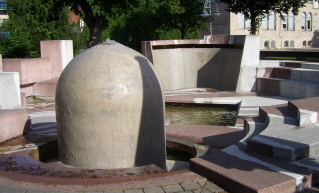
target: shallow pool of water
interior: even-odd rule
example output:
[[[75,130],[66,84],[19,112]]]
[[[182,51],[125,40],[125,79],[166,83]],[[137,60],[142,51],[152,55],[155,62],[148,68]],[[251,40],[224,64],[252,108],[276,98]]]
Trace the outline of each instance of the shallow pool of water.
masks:
[[[189,104],[185,103],[179,104],[174,104],[166,104],[166,114],[165,123],[168,124],[196,125],[205,125],[228,126],[234,126],[236,121],[237,116],[237,112],[238,106],[220,106],[205,104]]]

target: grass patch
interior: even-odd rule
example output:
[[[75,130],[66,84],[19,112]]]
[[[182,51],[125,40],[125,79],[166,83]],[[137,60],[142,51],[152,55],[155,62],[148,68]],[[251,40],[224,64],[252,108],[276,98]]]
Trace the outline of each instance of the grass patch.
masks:
[[[302,61],[317,62],[319,62],[319,58],[304,58],[288,57],[262,57],[259,59],[264,60],[287,60]]]

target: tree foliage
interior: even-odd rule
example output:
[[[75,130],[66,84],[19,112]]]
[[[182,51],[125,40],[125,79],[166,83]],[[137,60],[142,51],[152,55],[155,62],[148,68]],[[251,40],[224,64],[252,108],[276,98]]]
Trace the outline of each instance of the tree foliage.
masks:
[[[222,0],[220,1],[228,5],[228,7],[225,11],[236,13],[234,14],[242,13],[244,14],[246,19],[250,19],[251,21],[251,25],[249,29],[250,33],[254,35],[258,32],[261,25],[262,20],[266,14],[270,14],[272,11],[276,13],[280,14],[281,18],[283,18],[283,14],[288,12],[291,11],[296,15],[298,14],[299,8],[304,7],[305,5],[305,1],[303,0]]]
[[[10,37],[4,39],[1,43],[4,57],[38,57],[40,53],[40,40],[74,39],[75,41],[75,45],[80,42],[75,40],[79,34],[77,32],[81,29],[76,25],[71,25],[69,22],[69,15],[70,13],[67,7],[54,7],[54,0],[31,0],[27,1],[15,0],[6,0],[9,19],[4,21],[1,31],[10,32]]]
[[[83,20],[88,27],[90,35],[88,43],[88,47],[91,47],[100,43],[102,35],[102,31],[107,24],[107,17],[109,17],[113,14],[117,15],[116,11],[125,9],[129,9],[133,4],[137,2],[137,0],[123,0],[117,1],[119,0],[55,0],[57,6],[69,6],[71,10],[75,13],[83,16]]]
[[[138,6],[132,7],[128,10],[116,10],[117,14],[107,17],[108,23],[107,27],[103,32],[103,39],[109,38],[117,41],[138,51],[140,51],[141,45],[141,41],[154,40],[177,39],[194,39],[199,37],[201,24],[210,18],[204,18],[199,15],[202,13],[203,3],[199,0],[190,0],[187,2],[183,0],[166,1],[162,0],[158,1],[154,0],[139,0]]]
[[[204,23],[208,22],[212,18],[208,17],[203,17],[201,16],[203,9],[203,2],[200,0],[159,0],[159,8],[157,13],[160,17],[160,21],[165,29],[169,30],[174,29],[178,29],[181,35],[181,39],[185,39],[187,33],[190,29],[194,28],[198,28],[198,29],[202,28]]]

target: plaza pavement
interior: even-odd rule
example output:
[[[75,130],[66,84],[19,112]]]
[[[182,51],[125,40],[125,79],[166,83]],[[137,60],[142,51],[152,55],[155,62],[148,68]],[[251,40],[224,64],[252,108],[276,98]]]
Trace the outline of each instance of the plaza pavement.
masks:
[[[254,93],[222,92],[208,92],[192,91],[188,92],[182,91],[167,91],[165,94],[165,101],[175,101],[184,102],[197,100],[210,99],[216,103],[235,103],[241,100],[241,108],[239,112],[239,117],[235,127],[239,128],[243,127],[241,117],[253,116],[258,114],[258,107],[283,104],[292,99],[281,97],[277,97],[266,95],[262,95]],[[29,98],[27,101],[27,109],[29,114],[32,118],[32,124],[34,125],[30,133],[39,134],[45,136],[49,136],[56,135],[55,116],[55,104],[53,98],[47,98],[37,99]],[[159,186],[143,188],[127,189],[124,186],[121,190],[111,191],[107,190],[103,191],[98,191],[96,192],[113,193],[170,193],[177,192],[194,193],[227,192],[227,187],[222,188],[212,182],[208,181],[204,177],[191,182],[185,182],[173,184],[166,184],[162,186]],[[18,187],[14,184],[6,183],[6,180],[0,174],[0,193],[32,193],[53,192],[51,191],[47,191],[39,190],[35,187],[31,189]],[[174,170],[187,169],[189,165],[183,162],[177,163],[168,162],[168,170]],[[303,192],[319,193],[319,189],[311,188]],[[86,187],[85,192],[90,192]],[[39,181],[39,188],[41,185],[41,181]],[[73,192],[71,187],[69,192]]]

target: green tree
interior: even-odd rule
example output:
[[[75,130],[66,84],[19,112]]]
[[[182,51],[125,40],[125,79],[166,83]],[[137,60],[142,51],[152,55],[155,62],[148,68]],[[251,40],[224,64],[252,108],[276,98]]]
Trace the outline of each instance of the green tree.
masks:
[[[107,26],[108,22],[107,17],[111,17],[113,15],[119,15],[118,11],[123,11],[123,9],[127,9],[127,10],[131,9],[132,5],[138,2],[138,0],[55,0],[57,6],[69,6],[72,11],[77,14],[83,16],[83,20],[88,27],[90,35],[89,36],[88,47],[91,47],[100,43],[102,35],[102,30]]]
[[[38,57],[40,49],[39,42],[42,40],[48,40],[69,39],[76,38],[75,32],[77,33],[75,29],[78,26],[69,24],[69,16],[70,12],[67,7],[59,7],[61,8],[54,7],[55,3],[54,0],[31,0],[27,1],[15,0],[6,0],[9,18],[3,22],[3,26],[1,30],[12,34],[1,43],[4,51],[4,57]]]
[[[206,22],[213,18],[207,17],[203,17],[201,16],[203,9],[203,2],[200,0],[159,0],[159,8],[157,14],[160,18],[161,23],[165,29],[169,30],[174,29],[178,29],[181,35],[181,39],[185,39],[188,31],[191,29],[201,29]]]
[[[305,1],[303,0],[222,0],[220,1],[228,5],[228,7],[225,11],[236,13],[234,14],[242,13],[244,14],[246,19],[250,19],[251,21],[251,25],[249,29],[250,33],[250,34],[254,35],[258,32],[261,25],[262,21],[266,14],[270,14],[272,11],[276,13],[280,14],[281,18],[284,19],[283,13],[287,13],[291,10],[296,16],[298,14],[299,8],[304,7]]]
[[[154,0],[140,0],[138,7],[132,7],[131,9],[123,11],[117,11],[117,13],[122,15],[115,15],[107,18],[108,22],[107,30],[104,30],[103,39],[109,38],[129,47],[138,51],[142,50],[141,49],[141,41],[159,39],[159,35],[161,27],[158,21],[158,16],[157,18],[156,12],[158,5]]]

